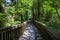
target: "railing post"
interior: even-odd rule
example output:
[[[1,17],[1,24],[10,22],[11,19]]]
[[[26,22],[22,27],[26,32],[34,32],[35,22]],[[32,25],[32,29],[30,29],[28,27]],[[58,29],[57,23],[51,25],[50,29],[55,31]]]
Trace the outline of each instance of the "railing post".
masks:
[[[1,34],[1,40],[3,40],[3,31]]]

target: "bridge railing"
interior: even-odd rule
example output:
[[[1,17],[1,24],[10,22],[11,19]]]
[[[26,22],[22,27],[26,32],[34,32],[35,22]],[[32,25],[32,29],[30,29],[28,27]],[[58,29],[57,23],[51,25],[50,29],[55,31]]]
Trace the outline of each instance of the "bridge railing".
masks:
[[[38,30],[41,34],[44,39],[47,40],[58,40],[58,38],[53,34],[55,33],[53,33],[48,29],[46,25],[35,20],[36,21],[33,21],[34,24]]]
[[[23,33],[24,29],[25,25],[26,27],[26,23],[27,22],[23,23],[20,25],[19,25],[12,27],[4,28],[0,28],[0,40],[18,40]]]
[[[27,27],[27,22],[29,21],[25,22],[20,25],[19,25],[12,27],[4,28],[0,28],[0,40],[19,40],[19,39],[23,33],[26,27]],[[52,33],[51,34],[51,30],[50,32],[45,25],[37,21],[33,21],[34,24],[42,36],[45,40],[58,40],[56,36]]]

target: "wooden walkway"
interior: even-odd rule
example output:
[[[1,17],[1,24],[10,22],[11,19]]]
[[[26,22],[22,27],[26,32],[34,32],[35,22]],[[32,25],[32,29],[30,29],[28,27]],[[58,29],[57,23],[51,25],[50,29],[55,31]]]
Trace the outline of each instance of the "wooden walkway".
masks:
[[[29,20],[30,21],[27,21],[23,23],[20,25],[18,25],[13,27],[5,28],[1,28],[0,31],[0,40],[58,40],[55,35],[48,30],[45,25],[37,21],[33,21]]]
[[[23,36],[22,34],[21,38],[18,39],[20,40],[43,40],[42,36],[41,35],[35,27],[33,23],[30,21],[29,21],[27,26],[24,31]]]

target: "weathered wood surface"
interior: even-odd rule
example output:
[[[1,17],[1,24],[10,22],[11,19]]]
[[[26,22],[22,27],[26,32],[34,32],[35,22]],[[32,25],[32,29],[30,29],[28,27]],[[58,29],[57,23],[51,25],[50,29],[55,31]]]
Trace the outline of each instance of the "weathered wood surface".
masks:
[[[26,36],[24,38],[26,38],[26,39],[24,39],[24,40],[29,40],[30,37],[30,40],[38,40],[36,39],[36,35],[35,34],[38,34],[41,35],[39,38],[41,38],[42,37],[43,39],[39,39],[39,40],[43,40],[44,39],[44,40],[58,40],[55,35],[53,35],[53,33],[50,32],[46,27],[44,24],[41,23],[36,21],[27,21],[21,24],[21,25],[18,25],[13,27],[8,27],[8,28],[0,28],[0,40],[23,40],[23,39],[21,39],[23,35],[24,36],[24,33],[25,31],[31,31],[27,33],[30,34],[28,35],[26,34]],[[29,38],[26,38],[26,37],[29,37]],[[36,29],[38,30],[36,31]],[[31,36],[33,36],[32,38]],[[32,34],[31,34],[32,31]],[[31,28],[33,28],[31,29]],[[31,35],[29,36],[29,35]],[[30,29],[29,29],[30,28]],[[28,30],[27,29],[28,29]],[[39,33],[40,33],[40,34]],[[35,35],[35,36],[34,36]],[[34,37],[34,38],[33,38]]]
[[[12,27],[4,28],[0,28],[0,40],[18,40],[19,38],[23,33],[24,29],[26,25],[26,21],[25,23],[23,23],[20,25],[19,25]]]
[[[26,22],[28,23],[27,26],[24,31],[23,34],[19,39],[20,40],[45,40],[43,38],[35,27],[33,23],[30,21]]]
[[[33,22],[36,27],[41,34],[44,39],[47,40],[60,40],[53,34],[55,33],[53,33],[48,29],[46,25],[35,20]]]

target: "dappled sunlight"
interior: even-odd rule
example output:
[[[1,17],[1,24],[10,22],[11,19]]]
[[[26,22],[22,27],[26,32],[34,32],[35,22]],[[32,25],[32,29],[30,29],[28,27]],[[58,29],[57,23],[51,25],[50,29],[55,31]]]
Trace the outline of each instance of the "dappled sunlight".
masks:
[[[41,39],[44,40],[42,39],[49,40],[54,40],[59,39],[60,40],[59,36],[60,38],[60,0],[0,0],[0,40],[18,40],[16,39],[22,40],[26,40],[24,39],[29,40],[37,40]],[[37,36],[35,35],[39,35],[38,39],[37,37],[36,39]]]

